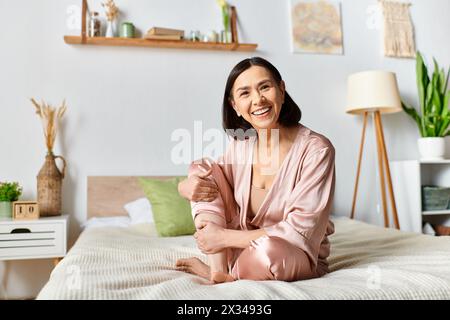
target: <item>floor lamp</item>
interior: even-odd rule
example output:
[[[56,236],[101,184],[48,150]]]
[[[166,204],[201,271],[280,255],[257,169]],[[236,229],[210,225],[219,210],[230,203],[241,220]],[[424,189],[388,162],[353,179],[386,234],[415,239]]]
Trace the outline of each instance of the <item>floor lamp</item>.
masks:
[[[363,115],[363,125],[354,191],[351,214],[350,218],[353,219],[355,215],[355,208],[362,156],[363,152],[365,133],[368,114],[373,114],[377,147],[378,162],[384,220],[385,227],[389,227],[389,221],[386,197],[386,181],[390,197],[392,212],[395,228],[400,229],[392,183],[381,118],[381,114],[386,113],[393,113],[402,111],[401,102],[398,88],[395,73],[383,71],[365,71],[353,74],[348,77],[347,113],[361,115]]]

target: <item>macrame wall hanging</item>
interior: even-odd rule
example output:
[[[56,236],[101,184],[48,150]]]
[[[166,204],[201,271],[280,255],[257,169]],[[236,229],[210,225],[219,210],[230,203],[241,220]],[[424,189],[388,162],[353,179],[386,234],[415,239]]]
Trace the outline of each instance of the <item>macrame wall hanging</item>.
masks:
[[[415,57],[414,31],[409,10],[411,4],[402,2],[393,1],[379,0],[381,5],[384,18],[384,55],[392,57],[413,58]]]

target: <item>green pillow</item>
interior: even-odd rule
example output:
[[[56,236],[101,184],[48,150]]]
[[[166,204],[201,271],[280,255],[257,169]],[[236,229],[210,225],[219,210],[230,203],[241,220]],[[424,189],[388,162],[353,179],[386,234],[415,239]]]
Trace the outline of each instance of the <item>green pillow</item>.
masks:
[[[153,217],[155,222],[155,226],[159,236],[164,237],[186,235],[190,235],[194,234],[196,230],[191,213],[191,209],[189,201],[181,197],[178,192],[178,183],[187,177],[175,177],[167,180],[160,180],[145,178],[139,178],[139,182],[146,196],[149,200],[152,206]]]

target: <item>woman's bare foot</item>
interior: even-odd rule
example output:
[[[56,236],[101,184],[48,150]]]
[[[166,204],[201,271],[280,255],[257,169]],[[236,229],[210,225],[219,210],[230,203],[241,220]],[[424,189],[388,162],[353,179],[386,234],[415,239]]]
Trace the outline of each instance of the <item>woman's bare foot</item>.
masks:
[[[211,274],[210,267],[199,259],[194,257],[192,258],[184,259],[180,259],[176,261],[176,266],[178,270],[197,275],[207,280],[210,280],[211,276]]]
[[[197,275],[207,280],[209,280],[213,283],[217,283],[230,282],[236,280],[232,276],[224,272],[212,272],[209,266],[197,258],[193,257],[193,258],[184,259],[180,259],[176,261],[176,266],[178,270]]]
[[[236,280],[229,274],[222,272],[212,272],[211,277],[211,281],[214,283],[218,283],[231,282]]]

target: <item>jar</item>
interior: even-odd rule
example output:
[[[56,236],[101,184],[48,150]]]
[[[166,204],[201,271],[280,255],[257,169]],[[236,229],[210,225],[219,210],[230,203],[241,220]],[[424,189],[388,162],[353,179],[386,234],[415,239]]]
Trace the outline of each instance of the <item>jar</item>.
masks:
[[[208,38],[209,42],[218,42],[218,33],[216,31],[212,30],[208,35]]]
[[[98,15],[98,12],[92,12],[91,16],[90,17],[88,35],[90,37],[100,37],[101,35],[101,22]]]
[[[121,30],[120,35],[121,37],[130,38],[134,38],[135,36],[135,29],[134,25],[130,22],[123,22],[121,26]]]
[[[200,31],[196,30],[198,31],[191,31],[191,41],[196,42],[200,41],[200,37],[201,37]]]

